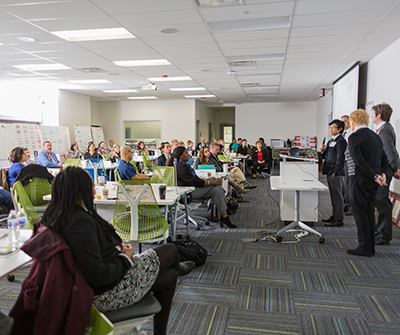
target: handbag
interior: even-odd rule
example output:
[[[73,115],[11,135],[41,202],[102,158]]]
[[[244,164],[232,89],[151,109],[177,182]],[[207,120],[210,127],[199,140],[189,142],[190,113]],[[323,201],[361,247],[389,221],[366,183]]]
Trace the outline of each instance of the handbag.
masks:
[[[208,254],[207,250],[198,243],[199,242],[194,241],[179,239],[174,241],[169,237],[167,241],[176,245],[177,246],[180,258],[180,262],[189,261],[193,261],[198,266],[204,264],[207,258]]]

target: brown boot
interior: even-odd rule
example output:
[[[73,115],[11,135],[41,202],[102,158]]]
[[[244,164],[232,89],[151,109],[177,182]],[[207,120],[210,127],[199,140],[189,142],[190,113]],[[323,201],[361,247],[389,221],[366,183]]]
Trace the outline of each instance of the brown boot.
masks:
[[[244,188],[244,185],[242,184],[237,183],[237,182],[232,179],[231,178],[230,184],[236,191],[238,194],[238,195],[247,193],[249,190]]]

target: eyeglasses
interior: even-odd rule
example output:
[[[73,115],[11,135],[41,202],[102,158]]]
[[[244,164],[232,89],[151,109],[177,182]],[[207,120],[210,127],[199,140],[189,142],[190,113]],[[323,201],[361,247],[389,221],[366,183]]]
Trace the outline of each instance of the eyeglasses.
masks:
[[[333,129],[338,127],[335,125],[329,126],[330,129]]]

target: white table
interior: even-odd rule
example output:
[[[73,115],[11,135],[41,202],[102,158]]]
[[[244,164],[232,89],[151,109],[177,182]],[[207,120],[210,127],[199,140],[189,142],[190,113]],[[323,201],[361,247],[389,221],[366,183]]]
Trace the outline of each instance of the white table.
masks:
[[[7,255],[0,255],[0,278],[6,276],[31,261],[31,257],[24,252],[18,248],[11,253]],[[7,235],[1,235],[0,242],[0,247],[7,247],[11,246],[9,240],[8,233],[7,229],[0,229],[0,233],[7,232]],[[20,234],[23,240],[27,239],[32,235],[32,230],[21,230]],[[23,242],[20,242],[19,245],[23,245]]]
[[[247,159],[251,156],[247,155],[244,155],[240,156],[232,156],[231,159],[232,162],[238,162],[242,161],[243,165],[243,172],[245,175],[246,171],[246,163]]]
[[[314,234],[320,237],[319,243],[324,243],[324,239],[322,236],[322,234],[311,228],[307,225],[300,221],[300,191],[327,191],[329,188],[316,179],[293,180],[285,181],[279,176],[271,176],[270,179],[270,185],[272,190],[286,191],[295,191],[295,216],[294,221],[287,226],[283,228],[276,233],[276,238],[278,242],[282,242],[282,234],[288,230],[298,227],[306,231]]]

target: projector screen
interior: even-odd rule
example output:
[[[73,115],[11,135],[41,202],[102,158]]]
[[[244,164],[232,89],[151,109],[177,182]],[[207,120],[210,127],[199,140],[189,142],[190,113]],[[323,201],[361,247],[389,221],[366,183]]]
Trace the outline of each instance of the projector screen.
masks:
[[[358,108],[358,97],[359,75],[359,65],[355,65],[354,67],[333,83],[333,112],[332,119],[340,119],[344,115],[348,115],[352,112]]]

